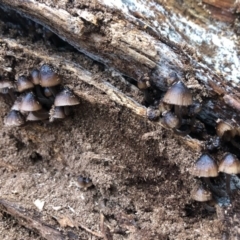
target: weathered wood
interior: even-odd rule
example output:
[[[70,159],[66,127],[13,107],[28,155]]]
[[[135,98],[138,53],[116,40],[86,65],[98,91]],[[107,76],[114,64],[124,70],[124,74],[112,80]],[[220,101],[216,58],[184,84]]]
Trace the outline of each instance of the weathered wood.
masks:
[[[240,79],[239,69],[240,63],[237,53],[238,45],[238,38],[233,29],[228,27],[228,34],[224,35],[223,31],[227,26],[216,21],[210,22],[209,17],[202,15],[197,18],[193,11],[188,10],[188,14],[192,19],[185,18],[181,13],[184,8],[171,1],[167,4],[161,5],[156,1],[152,3],[145,2],[119,3],[112,1],[95,1],[92,5],[82,0],[77,9],[68,5],[66,1],[61,1],[57,4],[53,1],[48,1],[48,5],[34,0],[17,1],[13,0],[0,0],[1,6],[13,9],[27,17],[41,24],[52,31],[78,49],[92,58],[118,70],[122,73],[138,80],[145,76],[149,77],[152,86],[165,92],[174,80],[181,79],[194,92],[195,98],[203,102],[204,107],[200,118],[207,123],[214,126],[217,118],[232,119],[240,124],[240,119],[237,113],[238,109],[237,105],[225,100],[230,97],[238,101],[237,96],[240,95],[239,88],[236,87]],[[202,13],[204,9],[196,4],[195,11]],[[235,11],[233,7],[233,19]],[[185,7],[189,4],[187,0]]]
[[[21,207],[15,203],[10,202],[4,199],[0,199],[0,210],[4,212],[5,212],[18,220],[20,225],[21,225],[37,233],[44,238],[48,240],[57,240],[66,239],[66,237],[60,232],[52,227],[46,225],[39,220],[33,217],[28,214],[27,210]]]

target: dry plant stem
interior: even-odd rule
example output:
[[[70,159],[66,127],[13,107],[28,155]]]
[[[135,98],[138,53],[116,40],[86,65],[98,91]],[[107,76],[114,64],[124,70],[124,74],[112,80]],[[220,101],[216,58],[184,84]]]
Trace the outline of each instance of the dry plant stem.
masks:
[[[57,230],[51,227],[46,225],[39,220],[38,221],[35,217],[27,216],[27,210],[21,207],[21,211],[19,207],[16,203],[13,203],[3,199],[0,199],[0,210],[9,214],[13,217],[17,219],[21,225],[37,233],[42,237],[45,239],[50,240],[54,240],[59,239],[57,240],[62,240],[66,239],[64,235],[60,232]]]
[[[79,223],[78,222],[79,227],[83,229],[93,235],[100,238],[104,238],[104,237],[102,233],[100,233],[93,231],[90,229]]]

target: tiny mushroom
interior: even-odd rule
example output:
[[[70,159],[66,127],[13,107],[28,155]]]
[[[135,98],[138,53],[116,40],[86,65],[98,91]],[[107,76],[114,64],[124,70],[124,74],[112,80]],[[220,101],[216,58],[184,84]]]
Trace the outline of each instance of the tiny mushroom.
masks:
[[[61,79],[59,75],[55,72],[51,66],[47,64],[45,64],[41,66],[39,75],[40,77],[40,85],[43,87],[53,87],[59,85],[61,83]]]
[[[230,153],[226,153],[222,159],[219,165],[218,171],[220,172],[224,172],[226,175],[226,189],[228,194],[230,195],[231,193],[230,180],[231,182],[231,174],[239,174],[240,172],[240,162],[235,155],[234,155]]]
[[[34,84],[30,81],[30,79],[23,75],[21,75],[17,80],[16,85],[17,83],[17,90],[20,92],[24,92],[22,91],[28,90],[34,88]]]
[[[203,202],[210,201],[212,198],[212,193],[202,185],[200,186],[196,186],[191,192],[191,198],[195,200],[196,201]]]
[[[84,189],[85,190],[93,185],[92,180],[89,178],[84,177],[80,176],[77,178],[77,182],[79,187]]]
[[[163,102],[169,104],[174,105],[175,113],[179,119],[181,124],[182,115],[181,112],[181,108],[184,106],[190,106],[193,102],[192,95],[189,89],[180,81],[176,82],[178,83],[173,84],[171,88],[167,91],[163,99]]]
[[[47,110],[43,109],[41,109],[37,111],[29,112],[29,113],[26,119],[28,121],[36,121],[45,120],[49,118],[49,114]]]
[[[13,91],[15,87],[15,84],[11,81],[7,79],[2,79],[4,80],[0,80],[0,93],[5,94],[9,94],[9,98],[10,97],[13,102],[15,98],[13,92]]]
[[[31,79],[33,84],[35,85],[39,85],[40,83],[40,81],[39,70],[35,69],[33,69],[31,73]]]
[[[41,109],[42,107],[41,105],[34,94],[32,92],[28,92],[22,99],[21,105],[20,107],[20,111],[24,111],[28,112],[37,111]]]
[[[23,125],[25,122],[24,118],[19,111],[13,110],[11,110],[5,118],[4,121],[5,126],[11,126],[9,127],[19,126]]]
[[[65,88],[65,89],[58,93],[56,96],[54,103],[55,106],[69,106],[78,105],[80,103],[78,99],[74,94],[69,88]]]
[[[230,122],[221,120],[222,119],[218,119],[217,121],[216,128],[216,132],[219,137],[224,140],[229,142],[230,141],[232,145],[238,148],[240,148],[240,144],[235,141],[234,138],[237,134],[238,133],[237,128],[234,127]]]
[[[165,112],[167,113],[163,113],[163,119],[162,117],[161,121],[166,127],[174,129],[175,128],[179,127],[180,122],[179,119],[174,113],[170,112]]]
[[[214,193],[221,196],[223,195],[223,193],[214,187],[210,180],[211,177],[217,177],[218,175],[218,167],[214,159],[208,154],[202,154],[198,160],[195,163],[191,171],[191,174],[197,177],[202,178]]]
[[[53,105],[49,113],[50,117],[49,116],[49,121],[52,122],[55,120],[53,119],[63,119],[67,116],[66,115],[64,111],[64,107],[57,107]]]

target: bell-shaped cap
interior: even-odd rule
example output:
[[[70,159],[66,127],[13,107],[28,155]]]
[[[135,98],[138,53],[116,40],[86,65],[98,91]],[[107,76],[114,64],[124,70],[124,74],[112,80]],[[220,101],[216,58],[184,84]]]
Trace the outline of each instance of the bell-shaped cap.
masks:
[[[227,140],[229,140],[235,136],[237,132],[231,124],[232,123],[230,123],[226,121],[224,121],[220,119],[217,120],[216,131],[217,135],[222,138],[223,137],[227,138]]]
[[[207,189],[202,186],[196,186],[191,192],[191,198],[195,200],[195,201],[204,202],[212,200],[212,193]]]
[[[173,85],[166,93],[162,101],[168,104],[183,106],[188,106],[192,104],[193,103],[191,91],[180,81],[179,81]]]
[[[54,104],[56,106],[67,106],[78,105],[80,103],[78,99],[74,94],[69,88],[65,88],[65,89],[61,91],[61,92],[57,94],[55,99]]]
[[[43,109],[38,110],[40,111],[29,112],[29,113],[26,119],[28,121],[36,121],[45,120],[49,118],[49,114],[47,110]]]
[[[30,79],[23,75],[21,77],[20,75],[16,83],[17,84],[17,88],[19,92],[22,92],[26,90],[34,88],[34,86],[32,82],[31,83]]]
[[[35,69],[33,69],[31,73],[31,79],[33,84],[35,85],[39,85],[40,83],[40,81],[39,70]]]
[[[164,125],[165,125],[170,128],[177,128],[180,124],[179,118],[174,114],[171,112],[167,112],[163,114],[163,121]]]
[[[198,160],[195,163],[192,169],[191,174],[198,177],[214,177],[218,176],[218,167],[215,161],[210,155],[206,154],[202,154]]]
[[[53,105],[51,109],[49,114],[50,116],[50,122],[53,122],[55,118],[56,119],[64,119],[66,116],[64,111],[64,107],[57,107]]]
[[[3,79],[1,80],[0,81],[0,89],[7,89],[5,88],[11,89],[9,88],[14,88],[14,83],[11,81],[7,79]]]
[[[43,87],[52,87],[60,84],[61,82],[60,76],[58,75],[50,65],[46,64],[44,64],[40,69],[40,75],[39,73],[40,79],[40,85]]]
[[[15,110],[11,110],[5,118],[4,121],[5,126],[20,126],[24,124],[25,122],[24,118],[20,112]]]
[[[34,94],[31,92],[28,93],[23,97],[20,109],[20,111],[25,111],[29,112],[32,111],[37,111],[41,109],[42,107],[41,105]]]
[[[223,172],[229,174],[239,174],[240,172],[240,162],[235,155],[231,154],[232,153],[229,153],[225,154],[219,165],[219,172]]]
[[[21,95],[18,97],[17,98],[14,102],[12,108],[11,106],[11,110],[21,111],[20,110],[22,102],[22,100],[23,96]]]

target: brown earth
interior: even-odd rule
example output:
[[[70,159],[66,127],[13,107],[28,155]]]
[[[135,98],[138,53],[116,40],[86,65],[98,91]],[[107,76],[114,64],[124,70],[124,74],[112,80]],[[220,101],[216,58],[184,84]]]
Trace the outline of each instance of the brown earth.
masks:
[[[105,231],[105,239],[223,239],[225,230],[223,218],[219,217],[223,210],[218,207],[217,213],[208,212],[202,205],[190,199],[190,192],[197,181],[189,173],[190,168],[201,152],[195,152],[182,143],[182,140],[171,132],[137,115],[113,101],[102,91],[82,82],[71,73],[61,69],[61,65],[57,67],[63,78],[63,84],[69,86],[75,91],[85,92],[88,97],[80,99],[81,104],[73,108],[73,114],[65,120],[51,123],[45,122],[27,123],[24,127],[14,128],[4,128],[3,120],[10,108],[10,103],[4,95],[0,97],[0,197],[25,209],[25,215],[38,219],[58,230],[64,235],[64,239],[101,239],[78,226],[84,226],[95,232]],[[46,39],[40,34],[31,34],[14,22],[6,32],[6,18],[2,17],[0,38],[11,38],[25,46],[34,44],[38,52],[51,55],[57,54],[62,57],[74,61],[96,75],[95,81],[103,78],[112,83],[128,96],[141,103],[144,95],[131,82],[127,82],[121,75],[84,56],[60,41],[57,37]],[[39,68],[43,62],[41,58],[34,57],[17,51],[10,56],[8,46],[1,44],[1,57],[8,61],[13,70],[9,74],[0,69],[0,75],[15,77],[21,73],[28,73],[34,68]],[[15,217],[0,211],[0,233],[1,239],[44,239],[38,234],[33,232],[34,228],[21,227],[21,221],[17,221]],[[86,190],[79,189],[76,178],[80,175],[91,178],[94,186]],[[39,211],[33,203],[38,199],[44,202],[43,210]],[[101,228],[100,219],[104,215],[104,226]],[[66,220],[65,225],[59,220]]]

